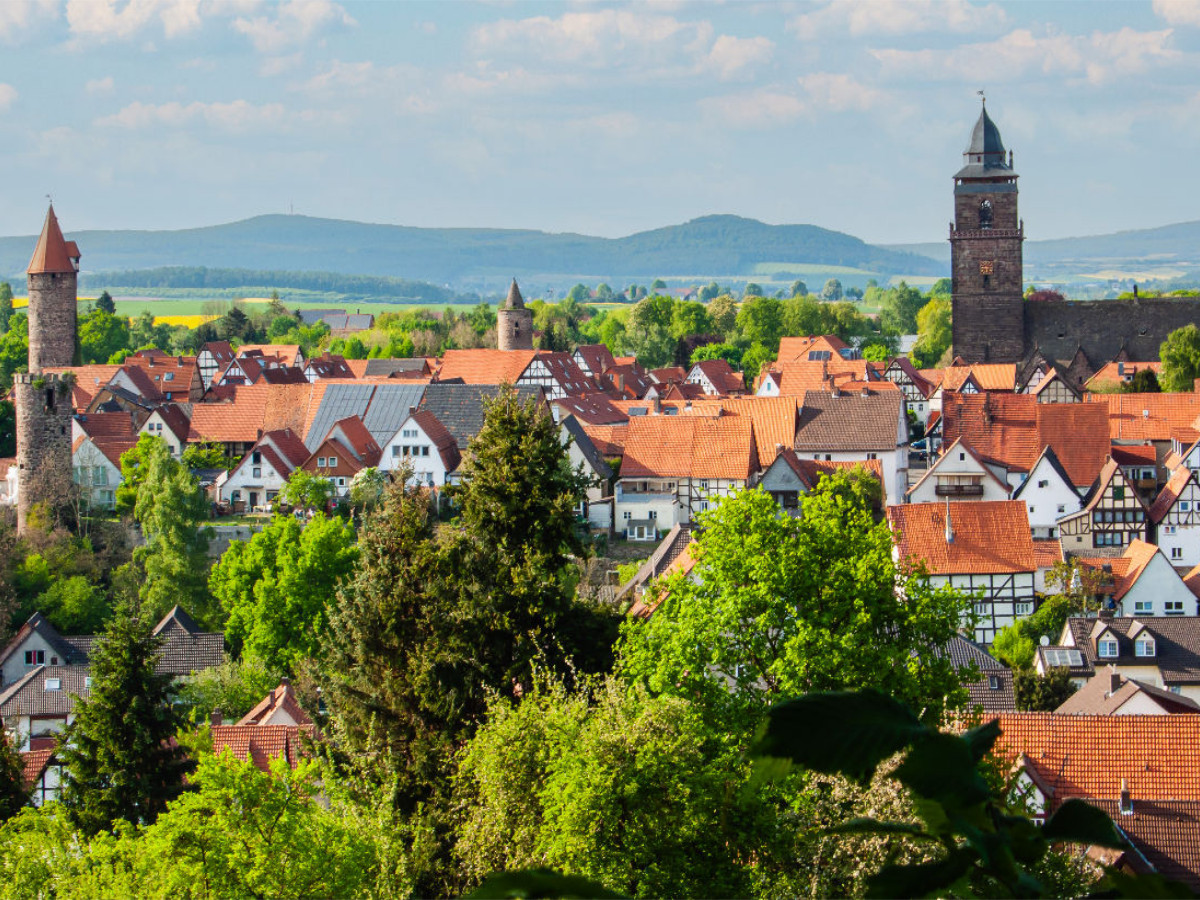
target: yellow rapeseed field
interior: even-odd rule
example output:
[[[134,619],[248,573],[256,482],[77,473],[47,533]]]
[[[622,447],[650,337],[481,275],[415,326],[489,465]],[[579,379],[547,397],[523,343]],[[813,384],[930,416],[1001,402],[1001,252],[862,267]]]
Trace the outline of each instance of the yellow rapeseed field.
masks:
[[[196,314],[192,315],[179,315],[155,316],[154,321],[155,325],[163,324],[173,326],[182,325],[193,329],[204,323],[212,321],[218,317],[211,315],[207,315]]]

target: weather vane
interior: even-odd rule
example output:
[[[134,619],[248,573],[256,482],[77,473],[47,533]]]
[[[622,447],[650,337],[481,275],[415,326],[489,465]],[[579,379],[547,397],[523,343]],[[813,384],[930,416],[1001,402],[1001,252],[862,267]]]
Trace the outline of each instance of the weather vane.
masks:
[[[985,91],[981,89],[976,92],[981,98],[984,105],[986,104],[986,100]]]

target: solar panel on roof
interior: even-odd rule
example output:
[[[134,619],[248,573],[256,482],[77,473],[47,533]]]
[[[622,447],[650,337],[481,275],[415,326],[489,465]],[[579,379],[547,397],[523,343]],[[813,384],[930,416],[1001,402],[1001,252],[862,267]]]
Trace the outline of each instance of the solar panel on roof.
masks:
[[[1048,664],[1052,666],[1056,666],[1079,667],[1083,665],[1082,653],[1078,649],[1055,648],[1048,648],[1043,651],[1045,657]]]

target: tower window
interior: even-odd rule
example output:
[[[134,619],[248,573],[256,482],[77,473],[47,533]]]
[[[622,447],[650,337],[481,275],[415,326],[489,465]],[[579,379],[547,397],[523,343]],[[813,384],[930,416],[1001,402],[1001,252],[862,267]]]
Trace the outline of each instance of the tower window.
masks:
[[[990,287],[990,275],[983,275],[983,287]]]
[[[979,223],[981,229],[988,229],[992,228],[993,220],[993,209],[990,200],[985,200],[980,203],[979,212]]]

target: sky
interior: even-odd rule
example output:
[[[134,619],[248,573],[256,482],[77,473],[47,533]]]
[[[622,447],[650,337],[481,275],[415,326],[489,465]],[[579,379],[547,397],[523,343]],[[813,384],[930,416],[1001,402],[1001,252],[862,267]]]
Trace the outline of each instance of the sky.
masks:
[[[481,2],[333,2],[329,0],[0,0],[0,235],[36,234],[50,194],[65,230],[190,228],[277,212],[415,226],[524,228],[619,236],[717,213],[837,229],[879,244],[945,240],[952,211],[952,179],[979,111],[981,88],[1021,177],[1021,209],[1029,239],[1095,234],[1194,220],[1200,188],[1200,0],[1082,3],[867,0],[863,2]]]

